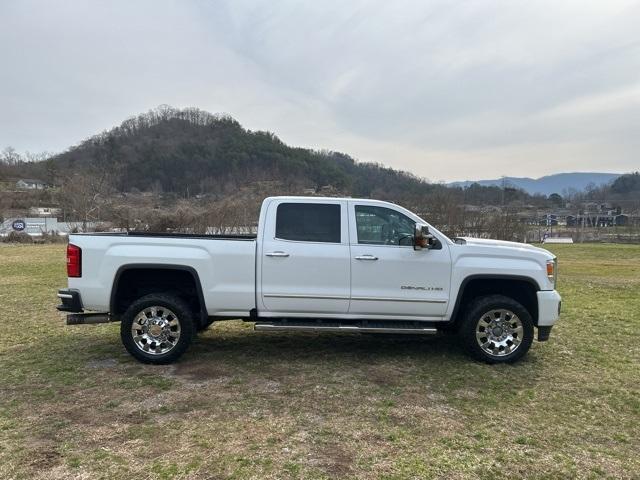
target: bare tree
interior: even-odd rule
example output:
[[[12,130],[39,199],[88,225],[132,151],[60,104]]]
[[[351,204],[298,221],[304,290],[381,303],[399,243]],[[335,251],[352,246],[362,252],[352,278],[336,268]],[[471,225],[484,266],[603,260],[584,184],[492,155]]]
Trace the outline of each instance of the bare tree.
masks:
[[[10,166],[14,166],[24,161],[22,156],[11,146],[6,146],[0,154],[0,163]]]
[[[106,172],[101,175],[75,174],[65,177],[59,195],[61,206],[66,215],[69,215],[72,219],[83,222],[83,230],[87,230],[87,223],[93,221],[102,220],[100,209],[102,205],[111,191]]]

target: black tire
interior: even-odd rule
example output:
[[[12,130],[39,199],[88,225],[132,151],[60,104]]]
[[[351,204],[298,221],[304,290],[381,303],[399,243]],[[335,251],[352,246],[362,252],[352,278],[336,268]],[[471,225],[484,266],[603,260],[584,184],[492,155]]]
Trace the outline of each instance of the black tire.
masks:
[[[515,362],[524,356],[531,346],[534,334],[533,321],[529,312],[518,302],[511,298],[501,295],[491,295],[474,299],[466,310],[464,317],[459,330],[459,336],[466,351],[476,359],[490,364]],[[496,330],[484,327],[493,321],[506,325],[507,330],[497,325]],[[511,312],[517,319],[505,313],[503,319],[498,311]],[[500,332],[500,336],[496,336],[494,332]],[[499,341],[504,335],[505,339]],[[491,349],[494,353],[487,351]],[[486,336],[482,335],[487,332]]]
[[[193,315],[188,305],[180,298],[171,294],[155,293],[142,297],[134,302],[128,307],[121,320],[121,341],[129,353],[138,360],[144,363],[157,364],[166,364],[174,362],[185,352],[191,343],[195,334]],[[165,335],[167,342],[149,342],[145,339],[139,341],[149,345],[147,352],[140,347],[134,337],[132,327],[137,317],[147,309],[153,309],[153,307],[161,307],[155,310],[159,313],[165,313],[162,308],[167,309],[170,313],[167,318],[175,325],[162,329],[162,334],[169,333]],[[160,349],[169,349],[165,352],[152,352],[155,348],[156,343]],[[147,318],[161,320],[161,317],[153,316]],[[140,328],[136,337],[141,340]],[[170,330],[177,330],[172,334]],[[141,324],[136,322],[137,327]],[[161,347],[164,343],[165,347]]]

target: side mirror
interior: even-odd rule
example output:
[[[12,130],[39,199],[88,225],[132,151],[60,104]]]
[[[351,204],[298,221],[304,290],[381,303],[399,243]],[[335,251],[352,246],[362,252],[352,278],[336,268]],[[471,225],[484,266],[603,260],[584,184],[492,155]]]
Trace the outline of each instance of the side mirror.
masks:
[[[415,250],[429,249],[434,248],[437,240],[433,235],[429,233],[428,226],[423,224],[416,224],[413,245]]]

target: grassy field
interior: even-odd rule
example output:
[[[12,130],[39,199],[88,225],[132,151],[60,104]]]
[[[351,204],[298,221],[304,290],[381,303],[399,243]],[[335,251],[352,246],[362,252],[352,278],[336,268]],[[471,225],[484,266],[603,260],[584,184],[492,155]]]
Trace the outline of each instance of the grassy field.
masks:
[[[473,362],[463,355],[453,338],[405,338],[328,334],[267,334],[253,332],[250,324],[224,322],[203,333],[177,365],[159,367],[140,365],[126,353],[120,343],[117,324],[67,327],[56,309],[55,289],[65,285],[64,246],[0,246],[0,478],[390,478],[640,478],[640,245],[554,245],[560,264],[560,290],[564,298],[563,316],[548,343],[535,343],[527,357],[515,366],[489,366]]]

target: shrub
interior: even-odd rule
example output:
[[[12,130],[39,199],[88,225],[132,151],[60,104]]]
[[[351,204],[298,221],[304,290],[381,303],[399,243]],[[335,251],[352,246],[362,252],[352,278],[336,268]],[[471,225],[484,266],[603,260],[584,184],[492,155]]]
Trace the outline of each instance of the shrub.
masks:
[[[18,232],[12,231],[2,240],[6,243],[13,243],[30,244],[34,243],[33,238],[28,234],[24,232]]]
[[[42,234],[40,238],[40,242],[43,243],[61,243],[66,242],[67,238],[66,236],[61,236],[57,231],[54,231],[50,232],[42,232]]]

